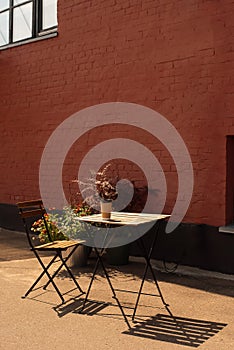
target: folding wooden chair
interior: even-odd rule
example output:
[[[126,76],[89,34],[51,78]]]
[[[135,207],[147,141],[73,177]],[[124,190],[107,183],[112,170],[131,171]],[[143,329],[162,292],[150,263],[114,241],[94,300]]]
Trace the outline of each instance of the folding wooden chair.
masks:
[[[51,283],[59,296],[63,304],[64,303],[64,299],[62,294],[57,286],[54,281],[54,278],[64,266],[73,281],[75,285],[81,293],[84,293],[81,288],[67,264],[67,261],[75,251],[80,244],[84,243],[84,241],[78,240],[74,241],[70,240],[52,241],[51,237],[45,217],[46,211],[44,207],[41,199],[37,200],[28,201],[17,203],[19,209],[19,213],[23,221],[29,244],[31,249],[35,255],[43,270],[42,272],[25,294],[22,298],[25,298],[30,292],[34,290],[39,281],[41,280],[44,275],[47,275],[48,281],[43,287],[44,290]],[[38,245],[34,245],[32,238],[31,226],[33,221],[38,220],[40,217],[44,221],[48,236],[51,242],[44,244]],[[49,263],[45,265],[40,256],[40,252],[47,252],[54,253]],[[48,271],[53,264],[58,262],[60,260],[60,264],[51,275]],[[62,253],[66,251],[69,247],[71,250],[65,258]]]

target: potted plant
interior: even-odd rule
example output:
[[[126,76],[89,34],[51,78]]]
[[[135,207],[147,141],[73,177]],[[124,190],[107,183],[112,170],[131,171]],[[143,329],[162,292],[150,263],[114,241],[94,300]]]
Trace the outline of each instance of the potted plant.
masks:
[[[116,183],[118,178],[113,176],[111,169],[112,164],[108,163],[103,169],[96,173],[91,171],[90,177],[85,181],[74,180],[71,182],[79,184],[80,192],[81,197],[83,198],[85,202],[89,203],[90,206],[94,208],[99,208],[103,218],[108,219],[110,218],[112,209],[112,202],[117,198],[118,194],[116,187]]]
[[[44,221],[43,219],[39,219],[32,224],[31,230],[36,233],[38,234],[39,239],[42,244],[48,243],[52,241],[61,240],[69,240],[68,236],[63,233],[58,227],[56,223],[57,222],[53,220],[56,219],[49,214],[45,214],[44,217]]]
[[[85,203],[82,203],[78,205],[73,207],[65,207],[62,212],[58,213],[54,212],[54,211],[45,215],[45,222],[42,218],[36,221],[32,224],[31,230],[36,233],[39,233],[39,239],[42,244],[57,240],[63,240],[76,239],[84,233],[84,229],[83,225],[75,220],[75,215],[81,216],[94,214],[92,213],[96,212]],[[92,249],[85,245],[79,245],[74,253],[69,260],[68,263],[71,266],[87,266],[88,257]],[[69,248],[66,253],[69,254]],[[46,225],[48,229],[47,232]]]
[[[71,202],[76,196],[76,200],[80,196],[86,200],[93,208],[100,208],[103,218],[108,219],[110,218],[112,209],[112,203],[118,196],[116,185],[119,179],[120,179],[118,170],[113,162],[109,162],[96,173],[91,171],[89,176],[86,181],[72,180],[70,183],[70,190]],[[108,263],[112,265],[122,265],[128,263],[129,257],[130,244],[106,249]],[[147,193],[147,187],[137,188],[133,182],[134,191],[132,201],[123,209],[126,211],[134,212],[142,209]],[[72,195],[72,183],[79,185],[79,192],[76,192],[74,198],[74,192]],[[132,189],[128,182],[126,183],[124,191],[131,194]]]
[[[100,205],[102,216],[102,217],[106,219],[110,219],[111,215],[112,207],[112,201],[116,199],[118,195],[114,181],[109,179],[108,174],[108,169],[110,168],[111,164],[109,163],[104,167],[103,171],[98,172],[97,175],[95,183],[96,185],[97,191],[100,197]]]

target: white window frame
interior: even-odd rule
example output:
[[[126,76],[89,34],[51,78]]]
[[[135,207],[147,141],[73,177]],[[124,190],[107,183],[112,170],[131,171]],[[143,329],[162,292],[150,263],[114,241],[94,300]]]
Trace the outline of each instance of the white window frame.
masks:
[[[9,5],[6,9],[0,10],[0,14],[8,12],[9,14],[9,28],[8,26],[9,34],[9,42],[0,46],[0,50],[9,47],[16,46],[20,44],[33,41],[36,39],[42,39],[43,36],[49,37],[57,35],[57,24],[43,30],[43,0],[23,0],[18,4],[13,0],[9,0]],[[13,36],[14,20],[14,10],[26,4],[32,4],[32,25],[32,31],[31,36],[27,37],[28,38],[18,40],[14,40]]]

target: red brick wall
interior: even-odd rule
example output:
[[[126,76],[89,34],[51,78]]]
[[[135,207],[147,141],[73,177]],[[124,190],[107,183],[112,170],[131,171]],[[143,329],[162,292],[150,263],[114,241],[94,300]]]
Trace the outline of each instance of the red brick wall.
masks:
[[[226,221],[226,135],[234,135],[234,4],[233,0],[150,0],[93,0],[58,0],[58,37],[24,45],[0,52],[0,90],[1,142],[0,161],[1,165],[0,202],[10,203],[39,196],[38,176],[40,160],[45,143],[53,130],[70,115],[83,108],[100,103],[116,101],[130,102],[144,105],[157,111],[167,118],[178,130],[188,147],[194,165],[195,181],[193,199],[185,219],[186,222],[203,223],[214,225],[223,225]],[[143,136],[144,144],[154,151],[163,167],[168,183],[168,196],[165,212],[172,209],[176,196],[176,171],[171,158],[166,151],[147,136]],[[106,137],[99,131],[96,138],[84,138],[80,146],[80,159],[91,146]],[[126,131],[125,136],[133,137],[131,131]],[[116,135],[112,129],[110,135]]]

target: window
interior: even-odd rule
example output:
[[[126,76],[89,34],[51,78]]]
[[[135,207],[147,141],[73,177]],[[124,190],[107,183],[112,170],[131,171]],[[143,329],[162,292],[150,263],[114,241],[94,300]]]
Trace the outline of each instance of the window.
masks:
[[[57,0],[0,0],[0,46],[3,46],[22,41],[28,39],[42,36],[57,29]]]

